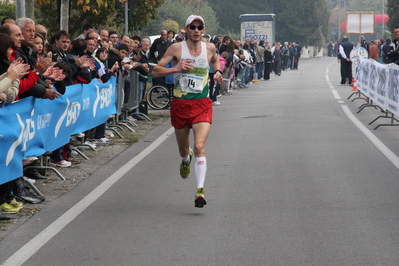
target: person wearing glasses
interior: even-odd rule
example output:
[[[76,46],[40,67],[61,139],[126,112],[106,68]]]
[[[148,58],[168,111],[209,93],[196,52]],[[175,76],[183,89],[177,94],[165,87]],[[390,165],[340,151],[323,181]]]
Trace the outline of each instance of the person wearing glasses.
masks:
[[[152,73],[153,77],[163,77],[173,74],[175,83],[173,91],[174,98],[170,108],[172,126],[174,127],[179,151],[182,161],[180,165],[180,176],[185,179],[189,176],[191,170],[190,163],[194,159],[194,165],[197,188],[194,203],[195,207],[202,208],[207,203],[204,197],[204,185],[207,169],[207,165],[205,149],[205,144],[209,134],[212,121],[212,100],[208,98],[209,92],[209,86],[208,79],[210,65],[215,71],[214,80],[219,83],[223,83],[223,77],[221,72],[219,59],[216,53],[216,49],[214,44],[202,42],[202,36],[205,32],[205,21],[200,15],[192,15],[187,18],[185,26],[187,40],[172,44],[154,68]],[[189,137],[191,128],[194,133],[194,152],[190,147]],[[173,61],[173,67],[169,68],[164,67],[171,61]]]

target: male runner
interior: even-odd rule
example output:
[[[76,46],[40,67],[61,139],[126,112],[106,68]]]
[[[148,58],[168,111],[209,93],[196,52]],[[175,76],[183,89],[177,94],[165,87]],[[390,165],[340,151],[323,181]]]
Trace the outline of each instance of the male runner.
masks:
[[[220,68],[219,60],[216,54],[216,50],[215,45],[201,41],[202,36],[205,32],[205,23],[203,17],[196,15],[192,15],[187,18],[185,28],[187,41],[172,44],[168,49],[163,57],[154,68],[152,72],[152,77],[161,77],[173,74],[175,83],[173,91],[174,98],[170,109],[172,126],[175,128],[175,133],[179,150],[182,160],[180,167],[180,174],[182,178],[187,178],[190,172],[190,164],[193,156],[193,152],[190,147],[189,139],[190,129],[193,128],[194,138],[194,149],[195,163],[194,167],[197,185],[197,191],[195,197],[195,207],[202,208],[207,203],[204,197],[204,184],[207,168],[205,149],[205,144],[210,131],[210,125],[212,122],[212,100],[208,99],[209,93],[209,87],[208,80],[210,63],[215,71],[214,80],[219,83],[223,83],[223,77]],[[174,62],[174,67],[170,68],[164,68],[172,59]]]

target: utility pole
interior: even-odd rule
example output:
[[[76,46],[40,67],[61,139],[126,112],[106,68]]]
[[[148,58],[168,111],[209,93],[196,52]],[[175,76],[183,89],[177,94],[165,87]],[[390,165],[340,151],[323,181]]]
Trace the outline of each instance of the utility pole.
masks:
[[[342,41],[341,40],[341,27],[340,29],[341,21],[341,0],[339,0],[338,3],[338,42]]]
[[[15,1],[16,5],[16,19],[23,17],[27,16],[25,14],[26,7],[25,9],[25,0],[17,0]]]
[[[125,3],[125,8],[124,12],[125,20],[125,35],[128,35],[128,22],[129,12],[128,14],[129,8],[129,2],[126,0]]]
[[[69,23],[68,25],[69,19],[69,0],[61,0],[60,7],[60,29],[68,32],[69,30]]]
[[[381,38],[384,38],[385,28],[385,18],[384,20],[385,16],[385,0],[382,0],[382,34]]]

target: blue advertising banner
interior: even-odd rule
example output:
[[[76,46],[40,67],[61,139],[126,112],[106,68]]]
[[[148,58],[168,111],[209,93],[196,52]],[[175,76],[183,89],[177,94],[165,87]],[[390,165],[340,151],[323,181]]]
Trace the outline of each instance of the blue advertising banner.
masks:
[[[42,99],[29,97],[5,106],[6,107],[0,109],[0,184],[2,184],[22,176],[23,169],[22,164],[23,158],[30,156],[39,156],[43,154],[47,151],[52,151],[64,145],[70,141],[70,136],[93,128],[105,122],[110,115],[116,113],[116,78],[112,77],[107,83],[101,83],[94,79],[90,84],[80,84],[68,86],[65,94],[54,100]]]

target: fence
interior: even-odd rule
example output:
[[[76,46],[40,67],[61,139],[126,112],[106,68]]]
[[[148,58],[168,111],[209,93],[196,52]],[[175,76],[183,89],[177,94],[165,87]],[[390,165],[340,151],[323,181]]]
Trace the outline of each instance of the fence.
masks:
[[[378,62],[372,59],[365,59],[360,56],[356,68],[356,83],[358,90],[358,97],[353,99],[352,101],[359,99],[363,99],[367,101],[367,103],[360,106],[358,112],[367,107],[373,107],[377,108],[386,114],[382,116],[379,116],[368,124],[371,124],[381,118],[388,118],[390,121],[389,125],[385,123],[376,126],[374,130],[381,126],[399,126],[399,124],[395,124],[395,122],[399,122],[394,116],[399,116],[399,99],[398,95],[399,85],[399,66],[392,64],[387,65],[378,63]],[[353,95],[352,94],[348,99]]]
[[[131,70],[129,77],[131,87],[124,89],[124,81],[125,77],[119,76],[117,85],[117,78],[113,77],[106,83],[101,83],[97,80],[93,80],[90,84],[79,84],[67,87],[66,93],[53,101],[30,97],[8,104],[0,110],[0,170],[0,185],[22,176],[23,168],[22,164],[23,158],[30,156],[39,156],[48,151],[52,151],[68,143],[71,135],[83,132],[104,123],[111,114],[121,115],[125,91],[131,95],[127,104],[131,109],[137,108],[139,104],[138,93],[138,77],[136,71]]]

